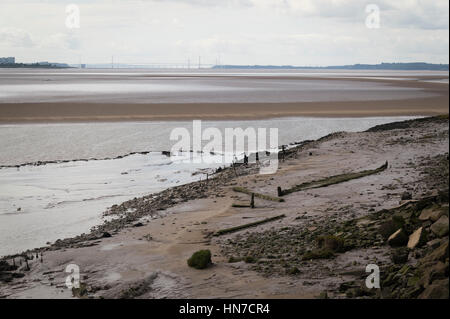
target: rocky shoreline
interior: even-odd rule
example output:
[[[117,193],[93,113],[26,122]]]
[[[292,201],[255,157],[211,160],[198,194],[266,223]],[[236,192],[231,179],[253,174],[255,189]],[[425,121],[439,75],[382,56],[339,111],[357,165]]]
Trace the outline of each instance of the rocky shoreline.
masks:
[[[257,165],[239,165],[219,170],[209,179],[168,189],[159,193],[133,199],[112,207],[104,213],[106,221],[87,234],[59,240],[48,246],[5,257],[0,260],[0,295],[13,297],[16,290],[25,291],[36,286],[33,280],[43,283],[50,273],[56,272],[63,279],[60,259],[81,259],[106,246],[131,242],[140,247],[148,241],[151,247],[144,248],[145,269],[157,269],[176,259],[178,265],[168,266],[164,278],[170,278],[178,288],[163,292],[155,284],[162,275],[159,270],[150,277],[135,274],[128,280],[118,280],[109,285],[101,285],[94,269],[85,281],[86,291],[77,297],[100,297],[113,298],[124,296],[130,285],[147,286],[137,298],[182,296],[200,299],[203,289],[194,282],[204,275],[186,270],[185,260],[178,261],[179,256],[189,252],[181,248],[173,255],[173,247],[180,246],[193,235],[197,239],[189,247],[211,246],[215,266],[202,272],[214,276],[216,272],[235,278],[248,276],[266,283],[259,288],[264,296],[289,292],[289,297],[301,297],[298,291],[310,291],[313,296],[323,298],[448,298],[448,115],[380,125],[360,133],[334,133],[315,141],[306,141],[279,154],[281,170],[273,176],[258,175]],[[286,218],[216,237],[212,235],[221,229],[242,225],[242,218],[257,220],[274,218],[273,213],[284,214]],[[236,186],[245,187],[255,193],[276,197],[277,188],[293,190],[279,202],[269,200],[263,196],[257,198],[255,208],[239,203],[250,202],[250,195],[233,191]],[[365,285],[365,266],[369,263],[380,265],[381,289],[368,289]],[[294,180],[300,180],[303,186],[346,174],[350,177],[308,189],[293,187]],[[159,220],[161,227],[168,227],[168,219],[174,225],[184,216],[183,225],[170,227],[167,234],[154,235]],[[194,222],[189,214],[205,211],[205,222]],[[386,171],[375,170],[385,159],[389,164]],[[368,166],[375,174],[358,176],[355,172],[367,170]],[[143,237],[148,231],[152,235],[135,243],[131,238]],[[100,260],[94,259],[97,268],[107,267]],[[248,297],[250,292],[241,287],[240,295]],[[215,290],[219,297],[223,288],[218,283]],[[161,255],[161,260],[151,259],[154,254]],[[144,267],[140,258],[135,267]],[[167,250],[160,251],[167,241]],[[204,208],[190,209],[196,205]],[[268,287],[268,283],[278,288]]]

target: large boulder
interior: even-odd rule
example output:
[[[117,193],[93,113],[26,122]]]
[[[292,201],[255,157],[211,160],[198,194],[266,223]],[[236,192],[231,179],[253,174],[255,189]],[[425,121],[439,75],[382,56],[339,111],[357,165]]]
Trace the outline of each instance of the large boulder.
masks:
[[[409,236],[409,239],[407,245],[408,248],[411,249],[415,248],[415,247],[420,245],[423,244],[425,237],[425,233],[423,229],[423,227],[420,227]]]
[[[403,230],[401,227],[400,229],[399,229],[391,235],[389,237],[387,241],[390,246],[393,247],[398,247],[405,246],[407,243],[409,238]]]
[[[448,217],[444,215],[445,216],[441,216],[430,228],[431,230],[436,236],[441,237],[442,237],[448,234],[449,232],[449,221]]]

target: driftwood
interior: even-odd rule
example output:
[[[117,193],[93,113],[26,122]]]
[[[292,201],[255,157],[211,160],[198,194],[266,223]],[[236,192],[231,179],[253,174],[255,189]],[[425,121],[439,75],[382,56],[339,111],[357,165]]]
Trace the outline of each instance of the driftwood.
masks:
[[[267,195],[254,192],[246,188],[242,187],[233,187],[233,191],[243,193],[250,195],[254,194],[254,197],[256,197],[267,200],[278,202],[284,202],[284,199]]]
[[[240,230],[248,228],[257,226],[262,224],[281,219],[285,217],[284,213],[283,215],[275,216],[276,217],[267,218],[263,220],[255,222],[234,227],[220,230],[215,233],[214,236],[218,236],[234,232],[240,231]]]
[[[277,189],[278,196],[283,196],[295,192],[311,189],[325,187],[355,179],[360,178],[378,173],[384,171],[388,166],[387,160],[386,163],[376,169],[371,170],[367,170],[331,176],[323,179],[309,182],[306,182],[285,190],[282,190],[280,186]]]

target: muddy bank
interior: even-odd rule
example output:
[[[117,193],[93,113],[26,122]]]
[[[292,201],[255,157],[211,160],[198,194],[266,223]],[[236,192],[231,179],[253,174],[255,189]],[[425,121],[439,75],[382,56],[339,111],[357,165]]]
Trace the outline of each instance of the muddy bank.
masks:
[[[448,118],[440,117],[388,125],[359,133],[335,133],[315,141],[308,141],[280,155],[280,167],[274,175],[259,175],[255,165],[239,165],[235,168],[219,171],[209,180],[176,187],[157,194],[134,199],[113,207],[104,214],[112,219],[93,229],[91,233],[58,241],[47,247],[3,259],[2,277],[9,277],[0,287],[0,295],[11,298],[38,297],[43,290],[90,298],[209,298],[213,297],[245,298],[316,298],[432,298],[448,296],[448,195],[448,133]],[[83,289],[72,292],[65,288],[65,268],[70,262],[80,266]],[[192,253],[201,249],[211,250],[213,265],[201,270],[190,268],[186,262]],[[381,289],[365,290],[366,267],[369,263],[378,265],[381,271]],[[294,190],[282,196],[283,201],[271,200],[278,197],[278,188]],[[347,176],[332,183],[317,183],[337,176]],[[295,187],[305,184],[319,186],[305,189]],[[250,193],[236,192],[235,188],[248,189]],[[251,193],[266,195],[255,196],[251,206]],[[13,263],[17,266],[16,270],[9,269]],[[387,168],[378,171],[387,162]],[[220,233],[228,228],[234,231]],[[357,172],[371,172],[362,175]],[[250,224],[254,227],[241,227]]]

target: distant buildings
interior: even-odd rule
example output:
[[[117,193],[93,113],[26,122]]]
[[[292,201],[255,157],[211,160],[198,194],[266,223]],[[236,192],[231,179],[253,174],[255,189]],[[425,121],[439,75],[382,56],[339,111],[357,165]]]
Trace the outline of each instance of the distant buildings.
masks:
[[[56,63],[44,61],[43,62],[27,63],[16,63],[15,58],[16,57],[0,57],[0,67],[5,68],[59,68],[67,68],[71,67],[68,64],[64,63]]]
[[[15,64],[15,57],[0,57],[0,64]]]
[[[44,61],[42,62],[37,62],[36,64],[40,66],[51,67],[65,68],[69,67],[69,65],[65,63],[55,63]]]

